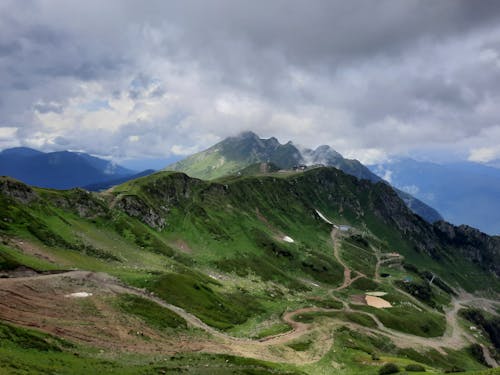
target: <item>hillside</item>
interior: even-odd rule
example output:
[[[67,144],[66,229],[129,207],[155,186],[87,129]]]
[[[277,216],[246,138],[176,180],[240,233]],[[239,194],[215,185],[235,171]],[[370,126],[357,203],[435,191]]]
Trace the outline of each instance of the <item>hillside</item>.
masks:
[[[200,152],[168,166],[164,170],[180,171],[192,177],[211,180],[238,173],[246,168],[259,163],[270,163],[281,169],[289,170],[301,164],[310,165],[320,165],[334,167],[359,179],[366,179],[375,183],[383,180],[375,174],[357,160],[347,159],[327,145],[318,146],[315,150],[310,149],[300,150],[290,142],[281,145],[276,138],[262,139],[252,132],[245,132],[237,136],[228,138],[204,151]],[[402,190],[397,190],[398,194],[412,211],[431,223],[442,220],[441,216],[436,210]]]
[[[438,209],[448,221],[457,224],[468,224],[490,234],[500,234],[500,210],[498,206],[500,199],[500,170],[477,163],[466,162],[442,164],[418,161],[410,159],[398,159],[391,162],[370,167],[374,172],[390,175],[392,184],[400,189],[408,191],[421,200]]]
[[[90,184],[122,178],[133,175],[134,172],[108,161],[82,153],[65,151],[46,153],[31,149],[21,147],[17,148],[7,149],[0,152],[0,175],[10,176],[32,185],[49,188],[66,189],[85,186]]]
[[[467,306],[484,306],[492,316],[498,315],[500,238],[490,237],[467,227],[456,227],[443,222],[431,225],[412,213],[388,185],[358,179],[333,168],[318,168],[302,173],[233,176],[210,182],[188,177],[183,173],[161,172],[124,183],[104,193],[91,193],[78,189],[61,191],[33,188],[7,177],[0,180],[1,243],[0,248],[0,336],[5,344],[0,345],[1,370],[45,373],[56,366],[59,373],[166,373],[186,370],[192,373],[260,373],[306,374],[331,373],[343,368],[344,373],[375,374],[385,362],[394,362],[401,368],[414,363],[439,373],[456,368],[479,372],[498,355],[492,341],[469,330],[469,324],[457,312]],[[377,309],[378,298],[392,307]]]

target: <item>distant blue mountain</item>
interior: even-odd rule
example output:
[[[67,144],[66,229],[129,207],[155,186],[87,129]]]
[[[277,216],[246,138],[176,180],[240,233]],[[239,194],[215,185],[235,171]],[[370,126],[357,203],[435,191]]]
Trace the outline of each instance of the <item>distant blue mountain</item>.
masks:
[[[400,159],[388,163],[369,166],[373,172],[390,180],[393,186],[405,191],[438,210],[446,220],[456,224],[466,224],[477,228],[489,234],[500,234],[500,169],[495,168],[476,163],[466,162],[443,164],[416,161],[412,159]]]
[[[31,185],[42,187],[60,189],[67,189],[75,187],[82,187],[87,185],[116,179],[134,175],[136,172],[122,167],[109,161],[94,157],[88,154],[65,151],[57,152],[45,153],[28,148],[19,147],[5,150],[0,153],[0,175],[4,175],[12,177]]]

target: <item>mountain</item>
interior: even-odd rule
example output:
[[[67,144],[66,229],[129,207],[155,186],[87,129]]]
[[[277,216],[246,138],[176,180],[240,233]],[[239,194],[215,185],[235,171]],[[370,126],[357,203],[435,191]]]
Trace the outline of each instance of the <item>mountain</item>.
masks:
[[[413,214],[388,184],[359,179],[332,167],[318,167],[299,173],[275,173],[271,163],[256,171],[205,181],[176,172],[160,172],[130,181],[100,194],[78,189],[64,191],[31,187],[11,178],[0,178],[0,359],[0,373],[71,373],[148,374],[185,372],[196,374],[305,374],[334,373],[341,367],[346,373],[377,374],[388,361],[400,368],[422,366],[429,372],[487,371],[487,365],[497,366],[498,294],[500,290],[500,237],[492,237],[466,226],[457,227],[445,222],[430,224]]]
[[[262,139],[252,132],[245,132],[237,136],[228,138],[204,151],[190,156],[185,159],[167,166],[165,170],[181,171],[193,177],[204,179],[214,179],[236,173],[255,163],[271,163],[282,169],[291,169],[300,164],[332,166],[360,179],[366,179],[376,183],[383,180],[375,174],[357,160],[347,159],[327,145],[319,146],[315,150],[306,149],[301,152],[292,142],[281,145],[276,138]],[[435,210],[406,192],[397,189],[398,194],[413,211],[431,223],[442,220],[441,215]]]
[[[204,179],[213,179],[235,173],[244,168],[252,164],[262,162],[271,162],[283,168],[290,168],[302,162],[301,152],[290,142],[282,146],[276,138],[262,139],[252,132],[244,132],[237,136],[227,138],[206,150],[188,157],[170,165],[165,168],[166,170],[181,171],[191,176]]]
[[[45,153],[35,150],[27,148],[14,148],[0,151],[0,175],[4,175],[9,176],[30,184],[42,187],[61,189],[66,189],[129,176],[134,174],[134,172],[106,160],[100,159],[87,154],[67,151]]]
[[[374,182],[378,182],[382,180],[380,177],[373,173],[366,167],[357,160],[353,159],[346,159],[340,154],[329,146],[325,145],[321,145],[314,150],[308,149],[304,150],[302,154],[302,159],[307,165],[316,164],[321,164],[327,166],[331,166],[341,170],[346,173],[356,177],[359,179],[366,179]]]
[[[442,213],[445,219],[456,224],[467,224],[480,229],[486,233],[495,234],[500,234],[500,170],[476,163],[468,162],[441,164],[417,161],[412,159],[405,158],[395,160],[388,163],[370,166],[371,170],[382,175],[390,176],[391,183],[396,187],[409,193],[438,210]]]

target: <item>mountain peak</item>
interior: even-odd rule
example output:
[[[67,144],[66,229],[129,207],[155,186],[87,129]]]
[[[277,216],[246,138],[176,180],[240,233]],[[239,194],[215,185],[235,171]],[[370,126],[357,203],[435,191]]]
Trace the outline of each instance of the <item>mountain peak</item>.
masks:
[[[258,135],[255,133],[251,131],[244,131],[240,133],[235,137],[230,137],[225,139],[228,139],[234,138],[247,139],[260,139]]]
[[[43,154],[44,153],[31,148],[25,147],[16,147],[12,148],[6,149],[0,152],[0,154],[5,155],[21,157],[29,157]]]

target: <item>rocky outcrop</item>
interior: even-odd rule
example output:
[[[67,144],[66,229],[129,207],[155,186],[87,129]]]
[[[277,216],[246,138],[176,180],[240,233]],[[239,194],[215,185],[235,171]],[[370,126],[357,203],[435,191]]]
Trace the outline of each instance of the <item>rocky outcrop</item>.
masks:
[[[434,225],[434,231],[445,246],[452,247],[459,250],[462,256],[471,261],[477,264],[482,268],[492,272],[496,275],[500,277],[500,237],[496,236],[489,236],[478,230],[467,225],[455,226],[444,221],[440,221]]]
[[[5,177],[0,177],[0,193],[4,195],[14,199],[24,204],[30,203],[38,199],[37,195],[32,188],[25,184],[17,180],[11,178]]]
[[[109,209],[104,199],[98,195],[85,190],[83,189],[77,188],[65,192],[65,195],[58,194],[53,196],[49,195],[47,198],[53,202],[53,204],[64,209],[75,211],[80,217],[89,218],[108,215]]]
[[[115,203],[115,207],[123,211],[129,215],[138,219],[153,228],[158,230],[162,230],[166,225],[166,221],[164,217],[156,210],[146,204],[137,197],[130,195],[120,197]]]

